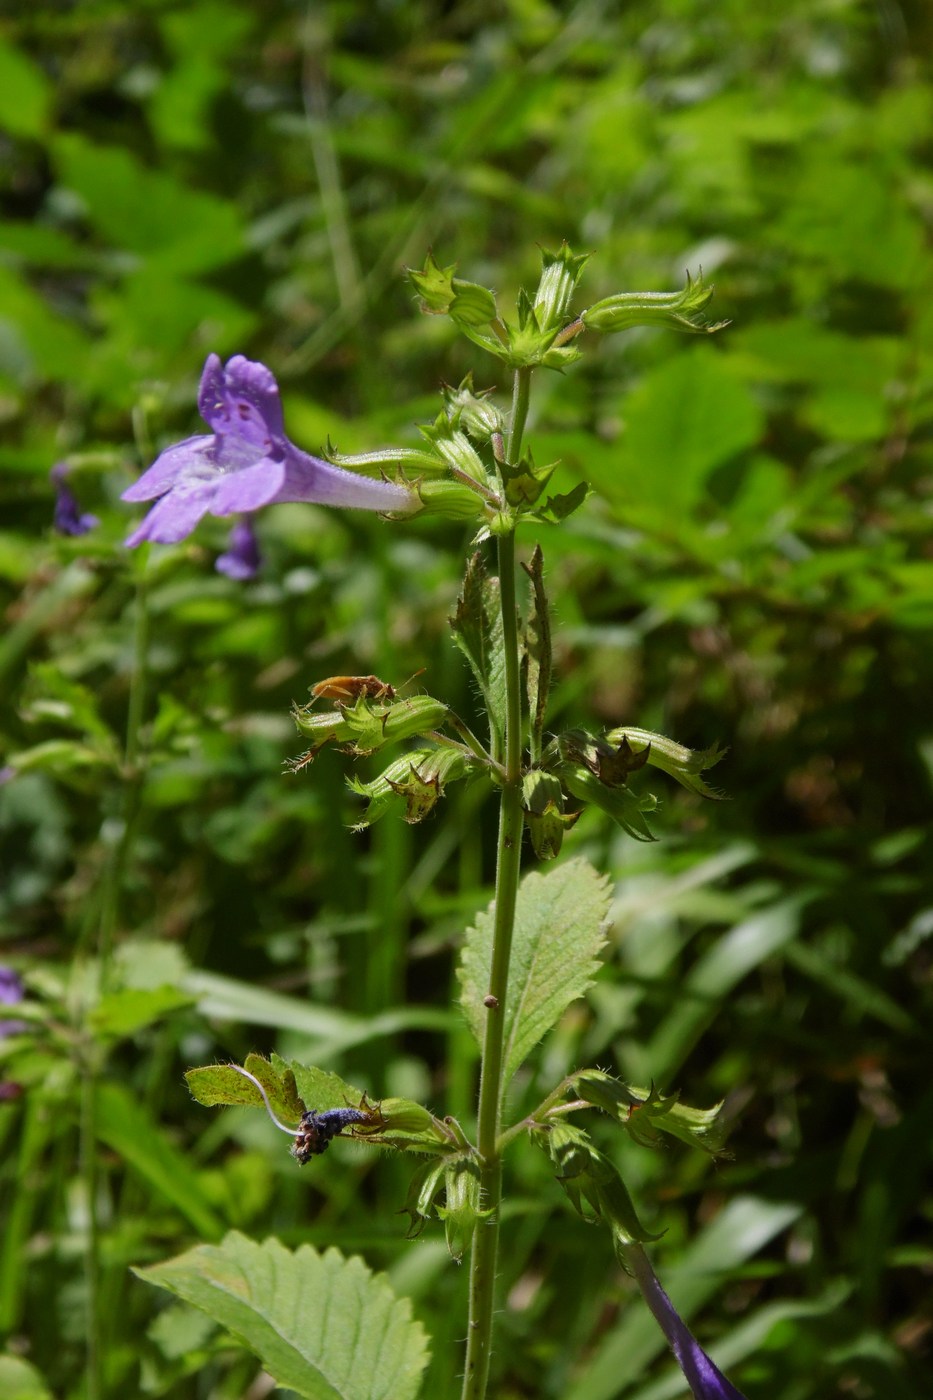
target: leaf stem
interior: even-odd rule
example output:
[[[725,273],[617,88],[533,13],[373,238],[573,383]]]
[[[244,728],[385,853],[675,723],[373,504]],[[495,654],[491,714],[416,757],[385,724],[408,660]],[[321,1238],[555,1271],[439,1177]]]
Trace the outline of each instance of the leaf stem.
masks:
[[[498,1142],[503,1091],[504,1023],[510,957],[520,869],[523,817],[521,802],[522,718],[515,580],[515,544],[514,531],[498,538],[498,564],[503,632],[506,705],[504,756],[505,775],[501,790],[497,858],[493,942],[480,1080],[477,1145],[481,1160],[481,1182],[484,1208],[491,1212],[488,1220],[477,1227],[473,1241],[470,1270],[469,1325],[462,1400],[483,1400],[487,1388],[490,1364],[501,1195],[502,1171]],[[510,462],[518,456],[529,402],[530,369],[516,371],[507,454]]]

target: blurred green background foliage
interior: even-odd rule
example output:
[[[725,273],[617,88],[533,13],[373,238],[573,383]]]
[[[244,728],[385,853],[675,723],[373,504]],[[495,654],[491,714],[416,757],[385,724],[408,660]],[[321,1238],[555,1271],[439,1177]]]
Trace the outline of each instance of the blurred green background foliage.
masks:
[[[597,341],[566,375],[539,375],[529,431],[537,462],[559,459],[558,491],[587,478],[595,494],[561,529],[542,527],[560,680],[553,722],[650,726],[693,746],[730,745],[715,777],[731,800],[716,805],[667,789],[655,846],[636,845],[589,812],[567,840],[617,882],[605,971],[514,1088],[515,1114],[585,1062],[728,1107],[732,1158],[713,1165],[680,1145],[658,1155],[601,1134],[662,1239],[653,1252],[673,1297],[751,1400],[920,1400],[931,1393],[930,1060],[933,308],[933,23],[928,5],[893,0],[469,2],[90,1],[23,6],[0,15],[0,606],[0,743],[16,774],[0,788],[2,960],[27,978],[35,1034],[0,1041],[11,1098],[0,1105],[0,1319],[19,1378],[33,1365],[55,1397],[84,1395],[87,1299],[97,1311],[103,1393],[221,1399],[266,1394],[252,1358],[126,1273],[226,1228],[360,1251],[412,1298],[435,1341],[425,1394],[457,1394],[466,1283],[435,1232],[404,1241],[405,1163],[344,1143],[301,1172],[260,1115],[200,1110],[183,1089],[186,1066],[276,1049],[470,1121],[476,1056],[455,1003],[451,969],[461,931],[491,895],[490,809],[459,789],[437,817],[415,830],[391,819],[358,836],[342,757],[325,752],[308,774],[284,775],[284,760],[301,749],[288,709],[330,672],[409,676],[471,715],[476,704],[447,632],[467,538],[459,527],[279,506],[257,520],[264,570],[245,586],[213,572],[226,532],[218,520],[146,562],[121,548],[135,515],[118,496],[162,446],[197,430],[196,380],[208,351],[261,358],[280,378],[290,435],[310,451],[416,444],[441,381],[492,386],[496,367],[440,317],[420,317],[401,270],[428,250],[509,301],[537,280],[538,245],[592,249],[580,307],[619,290],[674,289],[702,265],[730,327],[710,341],[644,331]],[[568,1400],[675,1400],[684,1386],[602,1237],[574,1220],[532,1148],[511,1157],[495,1394]],[[99,528],[78,540],[54,536],[49,468],[60,460]],[[94,957],[111,949],[108,986],[93,993]]]

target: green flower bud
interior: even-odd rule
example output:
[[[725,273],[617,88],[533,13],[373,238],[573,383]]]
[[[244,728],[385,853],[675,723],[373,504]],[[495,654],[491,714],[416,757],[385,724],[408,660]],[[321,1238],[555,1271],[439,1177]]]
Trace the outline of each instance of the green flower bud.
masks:
[[[387,704],[373,704],[361,697],[354,706],[345,708],[343,712],[353,736],[353,749],[358,754],[373,753],[386,744],[432,731],[445,723],[449,712],[447,706],[430,696],[422,695],[393,701]]]
[[[495,296],[490,289],[455,277],[456,263],[442,269],[429,253],[420,272],[408,268],[407,275],[421,297],[422,310],[429,314],[446,314],[463,326],[480,326],[488,324],[497,317]]]
[[[350,790],[370,799],[363,820],[354,829],[361,830],[379,820],[392,806],[401,805],[405,821],[413,824],[421,821],[431,812],[443,795],[447,783],[457,780],[478,769],[480,763],[458,747],[423,747],[396,758],[373,782],[363,782],[355,778],[347,779]]]
[[[565,830],[570,829],[579,817],[579,813],[563,814],[563,791],[559,780],[555,775],[534,768],[526,773],[523,779],[523,806],[535,853],[540,860],[553,859],[559,854]]]
[[[555,255],[542,248],[542,274],[534,300],[534,309],[537,322],[542,330],[560,331],[566,323],[571,299],[590,255],[574,255],[565,242]]]
[[[583,1130],[561,1123],[553,1126],[548,1134],[547,1146],[552,1159],[559,1168],[557,1179],[575,1208],[584,1218],[598,1221],[608,1226],[615,1240],[624,1243],[659,1239],[660,1235],[649,1232],[640,1221],[630,1196],[613,1163],[594,1147]]]
[[[352,738],[352,731],[344,709],[329,711],[314,711],[312,703],[305,706],[293,706],[292,716],[300,732],[314,739],[319,746],[329,740],[345,742]]]
[[[431,1217],[434,1211],[434,1201],[443,1188],[446,1165],[443,1160],[432,1159],[420,1165],[412,1177],[401,1213],[407,1213],[409,1217],[409,1228],[407,1234],[409,1239],[416,1237],[423,1230],[425,1221]]]
[[[436,454],[422,449],[402,447],[381,449],[359,454],[340,454],[328,438],[324,456],[326,460],[334,465],[347,469],[374,468],[384,472],[393,467],[403,468],[420,475],[426,472],[436,474],[446,470],[446,464],[443,458]]]
[[[656,1089],[631,1086],[599,1070],[587,1069],[574,1078],[574,1092],[580,1097],[614,1118],[641,1144],[647,1146],[657,1146],[659,1130],[714,1155],[722,1151],[728,1126],[721,1119],[722,1102],[709,1109],[696,1109],[680,1103],[677,1095],[665,1096]]]
[[[505,432],[505,424],[502,413],[486,395],[474,393],[472,375],[468,374],[456,390],[447,388],[443,391],[449,420],[453,424],[459,424],[475,441],[486,442]]]
[[[445,518],[475,521],[484,519],[491,505],[488,492],[461,480],[425,480],[418,482],[415,489],[426,511]]]
[[[470,1247],[477,1223],[490,1218],[491,1210],[481,1208],[482,1194],[479,1167],[474,1157],[461,1157],[445,1167],[445,1205],[436,1207],[437,1215],[444,1220],[447,1246],[452,1258],[458,1262]]]
[[[605,333],[612,333],[643,325],[667,327],[690,333],[713,333],[728,325],[729,321],[711,323],[702,314],[713,295],[714,288],[705,286],[701,270],[695,282],[688,272],[685,288],[677,293],[638,292],[617,294],[598,302],[583,312],[580,319],[587,328]]]

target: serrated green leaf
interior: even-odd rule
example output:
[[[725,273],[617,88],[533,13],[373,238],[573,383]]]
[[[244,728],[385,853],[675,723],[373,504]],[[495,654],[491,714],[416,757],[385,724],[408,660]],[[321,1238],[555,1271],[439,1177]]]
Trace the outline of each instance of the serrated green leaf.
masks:
[[[259,1245],[232,1231],[219,1246],[199,1246],[163,1264],[135,1270],[139,1278],[163,1288],[206,1312],[253,1351],[276,1382],[311,1400],[414,1400],[428,1357],[426,1336],[420,1323],[412,1319],[409,1300],[397,1298],[383,1275],[374,1275],[359,1258],[348,1259],[333,1247],[322,1254],[306,1244],[291,1252],[273,1238]]]
[[[313,1066],[307,1066],[294,1061],[284,1061],[277,1055],[273,1055],[272,1064],[274,1069],[291,1073],[305,1108],[321,1111],[337,1107],[356,1107],[364,1097],[363,1091],[332,1072]]]
[[[192,1097],[204,1107],[228,1106],[257,1107],[265,1109],[266,1105],[258,1088],[234,1064],[220,1064],[186,1070],[185,1079]],[[243,1068],[262,1084],[273,1113],[287,1124],[297,1123],[306,1108],[297,1088],[294,1072],[282,1062],[274,1065],[257,1055],[249,1054]]]
[[[600,966],[597,956],[605,941],[604,924],[609,909],[609,881],[582,858],[576,858],[544,875],[530,873],[523,880],[518,893],[512,949],[510,978],[504,1013],[505,1023],[504,1074],[507,1082],[536,1043],[555,1024],[571,1001],[582,995],[591,984]],[[469,1025],[481,1044],[487,1010],[482,1003],[489,986],[494,920],[493,904],[477,917],[476,925],[467,932],[458,973],[462,991],[461,999]]]
[[[468,562],[455,613],[450,622],[456,643],[467,659],[485,700],[496,757],[500,755],[505,729],[505,656],[498,580],[488,576],[480,554],[475,552]]]
[[[577,510],[585,501],[590,493],[589,483],[581,481],[569,492],[547,497],[543,505],[539,506],[530,514],[535,518],[547,523],[559,524]]]

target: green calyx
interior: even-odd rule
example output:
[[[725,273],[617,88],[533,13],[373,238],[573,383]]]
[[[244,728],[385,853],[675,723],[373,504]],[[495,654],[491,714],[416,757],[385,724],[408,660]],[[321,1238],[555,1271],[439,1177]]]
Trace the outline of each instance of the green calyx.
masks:
[[[556,1178],[576,1211],[585,1219],[602,1223],[610,1229],[614,1239],[626,1243],[651,1241],[660,1238],[660,1234],[650,1232],[640,1221],[628,1191],[614,1164],[592,1144],[587,1134],[581,1129],[565,1123],[555,1123],[546,1135],[545,1145],[557,1170]]]
[[[705,285],[701,269],[695,280],[687,273],[685,288],[676,293],[640,292],[619,293],[599,301],[582,313],[580,319],[586,328],[603,333],[613,333],[641,326],[665,327],[689,333],[712,334],[728,325],[728,321],[710,322],[703,313],[714,293],[714,287]]]
[[[722,1114],[722,1101],[707,1109],[693,1108],[681,1103],[677,1094],[665,1096],[653,1086],[646,1088],[630,1086],[599,1070],[587,1069],[574,1076],[572,1090],[576,1096],[587,1101],[620,1123],[633,1138],[643,1146],[658,1146],[660,1132],[675,1137],[714,1156],[722,1153],[728,1129]]]
[[[312,704],[293,708],[293,717],[300,732],[315,740],[311,750],[292,766],[304,767],[326,743],[333,742],[357,756],[375,752],[387,744],[430,732],[445,724],[449,714],[448,706],[430,696],[418,695],[385,702],[372,701],[362,696],[331,711],[316,712]]]
[[[481,769],[483,765],[467,751],[458,746],[417,748],[397,758],[374,780],[367,782],[351,777],[346,780],[352,792],[369,799],[364,816],[353,828],[360,831],[371,825],[393,808],[397,809],[408,823],[417,824],[429,816],[443,796],[448,785]]]
[[[578,819],[580,812],[567,813],[563,811],[564,798],[560,780],[554,775],[534,768],[524,775],[522,786],[522,806],[536,856],[541,860],[550,860],[558,855],[562,845],[564,833],[572,827]]]

